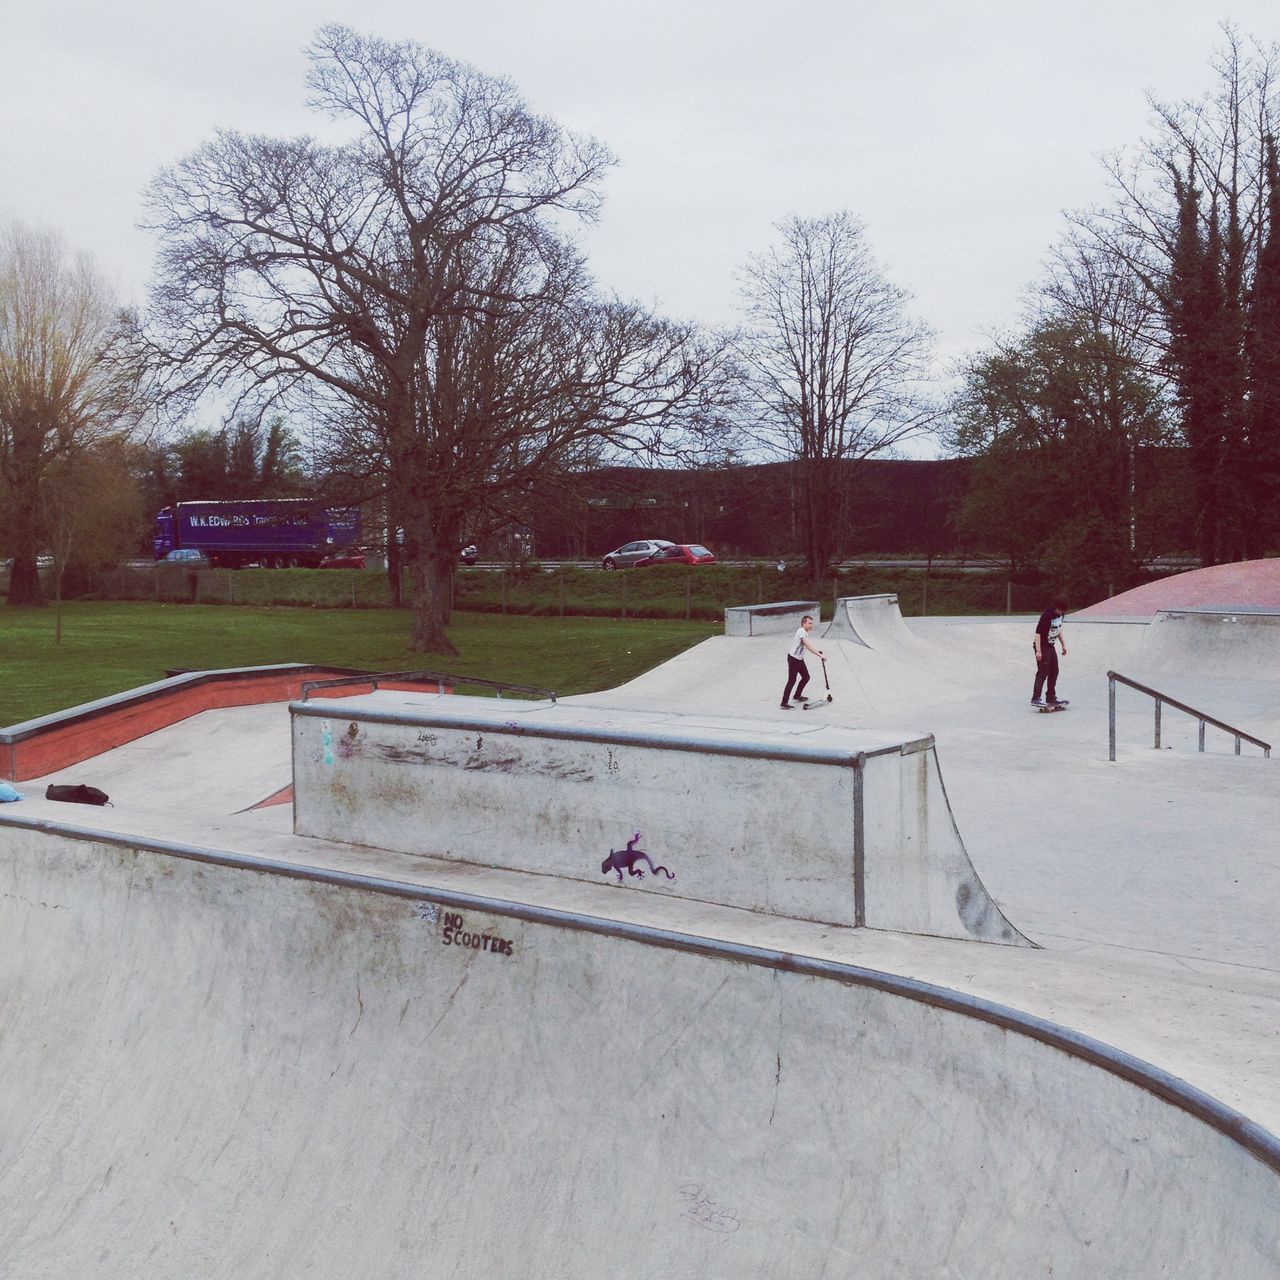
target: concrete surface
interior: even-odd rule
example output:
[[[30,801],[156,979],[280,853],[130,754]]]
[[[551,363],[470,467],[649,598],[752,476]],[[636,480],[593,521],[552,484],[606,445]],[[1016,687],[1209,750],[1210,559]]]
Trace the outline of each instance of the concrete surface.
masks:
[[[848,1277],[1186,1274],[1187,1259],[1214,1258],[1222,1276],[1265,1276],[1280,1247],[1273,1171],[1215,1124],[1132,1083],[1069,1043],[915,984],[877,983],[855,969],[569,916],[459,902],[428,888],[278,875],[137,848],[28,831],[8,833],[18,853],[0,878],[6,956],[0,1072],[17,1086],[0,1094],[0,1250],[9,1276],[463,1276]]]
[[[1280,721],[1276,626],[1193,619],[1146,624],[1068,620],[1061,689],[1072,709],[1049,717],[1030,711],[1030,620],[925,619],[901,623],[885,608],[870,642],[824,637],[835,702],[807,713],[775,709],[786,667],[783,638],[712,639],[623,688],[570,700],[571,707],[821,723],[850,732],[917,723],[934,736],[947,794],[976,869],[1001,907],[1042,949],[999,947],[806,921],[681,898],[296,836],[282,807],[233,816],[242,795],[266,796],[289,766],[287,745],[244,756],[245,787],[130,790],[122,772],[115,809],[85,810],[33,798],[0,810],[0,1253],[12,1277],[284,1276],[1023,1277],[1275,1277],[1280,1271],[1280,1004],[1275,761],[1232,755],[1229,739],[1194,752],[1194,722],[1151,750],[1149,701],[1121,694],[1119,760],[1107,763],[1105,670],[1114,668],[1274,742]]]

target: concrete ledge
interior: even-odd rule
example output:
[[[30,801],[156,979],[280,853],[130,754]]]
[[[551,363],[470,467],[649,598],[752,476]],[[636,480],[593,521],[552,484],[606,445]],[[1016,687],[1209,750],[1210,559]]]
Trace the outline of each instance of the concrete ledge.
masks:
[[[799,627],[804,615],[812,615],[817,623],[820,619],[820,604],[816,601],[788,601],[773,603],[725,608],[725,636],[752,636],[782,634],[792,632]]]
[[[993,942],[1026,943],[993,903],[969,861],[943,793],[931,736],[876,730],[697,717],[559,704],[503,704],[480,698],[377,693],[333,703],[317,700],[292,705],[296,834],[626,888],[805,920]]]

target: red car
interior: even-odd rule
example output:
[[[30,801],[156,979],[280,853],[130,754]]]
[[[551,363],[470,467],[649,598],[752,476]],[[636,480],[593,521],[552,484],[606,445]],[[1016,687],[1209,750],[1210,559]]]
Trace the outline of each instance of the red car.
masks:
[[[346,553],[328,557],[321,561],[318,567],[324,569],[362,569],[366,568],[364,555],[360,553]]]
[[[635,562],[635,567],[647,567],[668,564],[701,565],[716,563],[716,557],[706,548],[697,544],[677,544],[665,547],[654,553]]]

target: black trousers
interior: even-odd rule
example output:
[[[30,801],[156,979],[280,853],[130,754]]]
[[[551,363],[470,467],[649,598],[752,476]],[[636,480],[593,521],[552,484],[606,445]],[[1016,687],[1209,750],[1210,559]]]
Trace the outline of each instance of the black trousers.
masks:
[[[1042,648],[1042,657],[1038,660],[1032,700],[1039,699],[1043,690],[1049,702],[1056,701],[1056,682],[1059,672],[1058,654],[1055,646],[1049,645]]]
[[[788,664],[788,675],[782,698],[782,705],[786,704],[791,696],[793,684],[795,684],[795,697],[802,698],[809,679],[809,672],[806,664],[803,659],[797,659],[789,654],[787,658]]]

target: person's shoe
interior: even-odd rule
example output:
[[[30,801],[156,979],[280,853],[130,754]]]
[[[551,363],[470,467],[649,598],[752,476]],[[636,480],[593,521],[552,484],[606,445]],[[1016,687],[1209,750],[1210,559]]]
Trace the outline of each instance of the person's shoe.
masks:
[[[794,704],[802,704],[808,699],[804,696],[800,695],[795,695],[792,700]]]
[[[1030,701],[1032,706],[1042,708],[1048,705],[1043,698],[1034,698]]]
[[[780,704],[781,709],[787,710],[792,709],[791,705],[785,702]]]
[[[1069,700],[1063,699],[1054,699],[1048,704],[1052,706],[1063,707],[1069,705]]]

